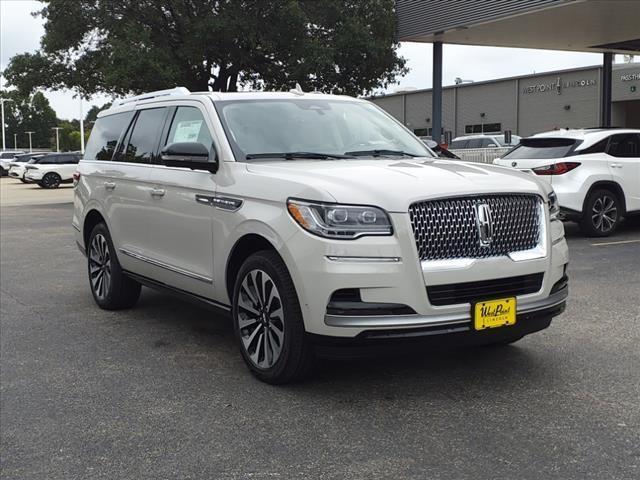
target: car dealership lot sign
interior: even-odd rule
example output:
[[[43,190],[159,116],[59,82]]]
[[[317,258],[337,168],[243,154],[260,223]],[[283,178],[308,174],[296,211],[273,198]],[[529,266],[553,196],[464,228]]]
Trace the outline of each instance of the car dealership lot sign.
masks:
[[[557,77],[556,81],[552,82],[529,85],[522,88],[522,93],[525,94],[537,93],[552,92],[556,92],[559,96],[562,92],[563,88],[586,87],[593,86],[597,83],[595,79],[567,80],[562,81],[561,77]]]

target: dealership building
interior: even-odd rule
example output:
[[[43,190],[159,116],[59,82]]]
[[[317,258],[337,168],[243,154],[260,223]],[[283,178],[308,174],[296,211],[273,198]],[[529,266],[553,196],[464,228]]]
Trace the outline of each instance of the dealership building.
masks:
[[[453,138],[467,134],[486,133],[500,133],[510,129],[516,135],[527,136],[540,132],[560,128],[596,127],[600,125],[602,66],[594,66],[478,82],[442,86],[442,132],[449,133]],[[613,64],[612,82],[611,126],[640,128],[640,63]],[[373,101],[419,135],[431,135],[432,121],[432,89],[406,91],[373,97]]]

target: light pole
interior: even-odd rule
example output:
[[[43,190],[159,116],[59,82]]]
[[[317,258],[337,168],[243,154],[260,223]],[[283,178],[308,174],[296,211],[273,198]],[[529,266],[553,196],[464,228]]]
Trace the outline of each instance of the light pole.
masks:
[[[0,101],[1,118],[2,126],[2,149],[4,150],[6,149],[5,140],[5,129],[4,108],[4,103],[13,101],[14,100],[3,98],[1,98]]]
[[[59,154],[60,151],[59,146],[59,130],[63,129],[60,127],[52,127],[56,132],[56,150]]]
[[[17,150],[17,133],[12,134],[14,135],[14,150]]]
[[[83,155],[85,150],[84,129],[83,108],[81,95],[79,95],[80,109],[80,118],[81,148],[81,152]]]
[[[26,132],[29,136],[29,152],[32,153],[32,134],[36,132],[33,131],[26,131],[25,134]]]

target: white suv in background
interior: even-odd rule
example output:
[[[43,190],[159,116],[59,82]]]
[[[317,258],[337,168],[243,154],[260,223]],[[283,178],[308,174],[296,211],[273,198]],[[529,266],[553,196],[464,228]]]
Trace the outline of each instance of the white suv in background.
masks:
[[[567,272],[568,250],[551,186],[529,174],[497,167],[438,159],[417,137],[381,109],[367,101],[348,97],[305,93],[298,89],[285,93],[190,93],[184,88],[124,99],[99,115],[75,177],[74,225],[78,246],[86,254],[89,285],[96,303],[105,310],[132,307],[139,297],[141,284],[170,291],[230,313],[241,355],[252,372],[265,382],[282,383],[302,378],[311,368],[315,354],[333,348],[418,340],[439,344],[505,344],[544,328],[563,310],[568,292]]]
[[[557,195],[563,218],[579,222],[584,233],[591,236],[607,236],[614,232],[622,217],[626,215],[640,214],[640,130],[628,129],[598,129],[561,130],[542,133],[522,140],[520,145],[501,158],[493,160],[495,164],[534,172],[552,185]]]
[[[24,151],[16,150],[6,150],[4,151],[0,151],[0,176],[4,176],[8,174],[8,171],[10,167],[10,164],[13,160],[16,155],[24,154]]]
[[[73,179],[73,175],[82,156],[79,152],[72,152],[68,153],[62,153],[48,154],[32,160],[27,163],[24,167],[25,171],[24,178],[26,182],[36,182],[40,187],[50,189],[57,188],[63,183],[72,183]]]
[[[499,148],[512,147],[517,145],[522,138],[516,135],[512,135],[511,142],[505,144],[505,139],[504,135],[492,135],[478,134],[476,135],[468,135],[457,137],[451,141],[448,147],[451,150],[467,149],[486,148]]]

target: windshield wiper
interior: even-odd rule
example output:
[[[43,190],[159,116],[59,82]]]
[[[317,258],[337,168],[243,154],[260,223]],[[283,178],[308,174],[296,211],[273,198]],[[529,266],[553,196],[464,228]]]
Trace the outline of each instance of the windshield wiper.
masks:
[[[292,152],[270,153],[252,153],[245,156],[247,160],[253,159],[272,158],[283,158],[288,160],[299,159],[346,159],[351,157],[347,155],[342,155],[325,153],[307,152],[300,151],[302,152]]]
[[[345,152],[345,155],[358,156],[400,156],[419,157],[420,155],[413,154],[399,150],[375,149],[371,150],[365,150],[357,151]]]

